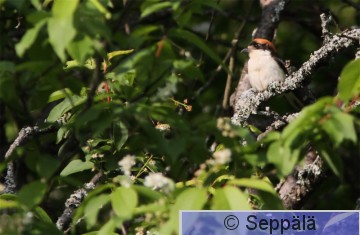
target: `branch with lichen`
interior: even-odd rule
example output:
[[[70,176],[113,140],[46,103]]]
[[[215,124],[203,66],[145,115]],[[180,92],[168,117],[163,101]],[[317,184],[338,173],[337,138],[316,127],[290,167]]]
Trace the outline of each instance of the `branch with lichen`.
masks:
[[[65,204],[65,209],[62,214],[58,219],[56,223],[57,228],[61,231],[65,232],[69,231],[70,227],[70,224],[72,220],[72,215],[75,209],[79,207],[83,201],[90,191],[94,189],[97,183],[99,182],[103,175],[103,174],[102,170],[95,175],[94,176],[89,183],[83,184],[85,185],[81,188],[77,190],[72,194],[70,196],[66,201]]]
[[[340,52],[342,50],[354,46],[359,43],[360,33],[360,29],[353,29],[347,30],[331,36],[325,44],[311,55],[308,61],[305,62],[298,70],[287,77],[283,83],[278,82],[274,82],[269,85],[268,89],[262,92],[255,92],[253,89],[243,92],[240,97],[235,97],[234,114],[232,118],[232,122],[237,125],[240,125],[246,121],[251,114],[256,113],[258,107],[263,102],[274,96],[294,90],[297,88],[301,87],[302,82],[310,78],[313,72],[322,64]]]
[[[20,130],[17,137],[11,145],[5,154],[4,160],[7,161],[16,149],[18,147],[24,144],[28,141],[34,137],[39,135],[42,134],[51,132],[57,129],[56,125],[54,125],[44,128],[40,128],[40,127],[36,125],[32,127],[25,127]],[[5,178],[5,188],[4,192],[7,193],[13,194],[16,192],[16,188],[17,186],[15,176],[16,178],[14,162],[10,161],[7,166],[7,172]]]
[[[323,180],[327,178],[327,173],[324,169],[323,165],[324,163],[320,156],[311,147],[305,157],[305,163],[303,167],[296,167],[299,169],[295,169],[291,175],[287,176],[285,180],[281,182],[277,185],[276,189],[283,204],[286,209],[301,209],[304,202],[308,197]]]

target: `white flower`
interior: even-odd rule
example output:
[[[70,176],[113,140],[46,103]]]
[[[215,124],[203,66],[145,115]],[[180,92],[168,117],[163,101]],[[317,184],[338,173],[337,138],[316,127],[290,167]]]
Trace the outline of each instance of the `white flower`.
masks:
[[[126,155],[123,159],[118,162],[118,164],[123,172],[125,173],[123,174],[130,176],[131,174],[131,168],[136,164],[135,157],[136,156],[130,155]]]
[[[166,193],[168,193],[172,191],[174,187],[174,184],[171,179],[168,178],[162,175],[164,174],[161,173],[150,173],[149,175],[145,177],[144,185],[153,189],[154,190],[161,190]]]
[[[215,159],[215,163],[218,165],[222,165],[226,164],[231,161],[231,154],[232,154],[230,149],[223,149],[218,151],[217,151],[213,153],[213,158]]]

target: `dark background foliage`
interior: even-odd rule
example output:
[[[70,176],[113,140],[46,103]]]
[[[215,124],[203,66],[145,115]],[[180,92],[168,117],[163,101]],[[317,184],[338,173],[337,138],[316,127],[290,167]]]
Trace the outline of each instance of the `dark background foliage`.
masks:
[[[302,110],[297,118],[283,129],[267,133],[267,137],[257,141],[257,137],[263,130],[254,126],[235,126],[229,121],[233,111],[227,103],[223,104],[227,77],[231,78],[231,93],[235,88],[247,56],[239,52],[251,41],[253,31],[260,21],[262,10],[258,1],[211,0],[143,0],[85,0],[0,0],[0,193],[0,233],[54,233],[60,230],[77,234],[95,231],[99,233],[157,231],[161,234],[177,233],[178,209],[284,209],[283,204],[275,189],[276,185],[306,163],[303,159],[311,145],[324,162],[322,173],[324,177],[301,202],[298,208],[311,209],[354,209],[360,193],[359,162],[359,111],[356,103],[359,92],[359,60],[355,60],[356,46],[341,51],[314,71],[305,83],[318,101]],[[324,43],[320,17],[321,12],[331,15],[330,32],[336,34],[348,29],[358,27],[360,19],[360,2],[355,0],[293,0],[286,5],[276,32],[275,43],[280,57],[298,69]],[[70,214],[64,224],[59,224],[58,218],[64,215],[65,203],[79,188],[84,190],[78,204],[68,200]],[[267,104],[282,115],[293,112],[282,98],[277,97]],[[161,171],[165,186],[144,186],[145,177]],[[128,176],[117,163],[129,155],[134,156],[136,162]],[[9,191],[9,164],[15,166],[15,191]],[[217,163],[216,152],[223,156],[231,151],[231,162]],[[26,135],[20,135],[26,126],[34,128]],[[233,69],[229,64],[229,57],[234,61]],[[83,184],[90,182],[95,184],[90,188]],[[339,75],[344,84],[340,88]]]

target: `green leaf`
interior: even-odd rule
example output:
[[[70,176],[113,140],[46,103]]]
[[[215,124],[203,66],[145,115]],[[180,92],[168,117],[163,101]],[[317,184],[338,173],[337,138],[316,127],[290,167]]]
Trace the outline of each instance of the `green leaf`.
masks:
[[[195,64],[194,61],[187,61],[181,60],[177,60],[173,62],[173,66],[176,71],[176,73],[181,73],[181,77],[185,77],[184,76],[191,79],[192,80],[200,80],[203,82],[205,82],[203,73],[201,71]]]
[[[251,210],[251,208],[248,202],[248,198],[247,195],[237,188],[232,186],[226,186],[223,188],[216,189],[214,197],[213,196],[212,210]]]
[[[48,103],[61,99],[66,97],[67,95],[72,96],[73,94],[71,90],[67,88],[63,89],[62,89],[54,92],[50,95],[48,99]]]
[[[203,188],[191,188],[184,190],[176,199],[176,203],[172,206],[170,214],[170,218],[168,222],[162,227],[159,233],[160,234],[173,234],[178,229],[179,225],[179,211],[182,210],[199,210],[203,208],[208,199],[207,194],[207,190]]]
[[[116,149],[119,150],[121,149],[127,140],[129,135],[128,132],[128,130],[124,123],[120,122],[116,122],[118,123],[114,124],[113,130],[114,142]]]
[[[103,194],[92,198],[87,202],[84,210],[84,214],[85,218],[88,228],[94,226],[97,221],[98,214],[100,209],[104,207],[104,205],[108,203],[110,199],[109,195],[105,194]]]
[[[323,143],[317,143],[316,145],[317,149],[320,153],[320,155],[325,161],[336,176],[338,176],[341,180],[343,177],[343,164],[342,160],[339,155],[333,153],[333,150]]]
[[[141,14],[140,18],[143,18],[151,14],[166,8],[168,8],[172,6],[172,3],[167,1],[166,2],[152,3],[146,3],[141,6],[142,11]]]
[[[36,207],[34,210],[34,212],[36,216],[41,222],[45,223],[49,223],[49,224],[53,223],[51,219],[48,214],[47,214],[45,210],[44,210],[40,207]]]
[[[22,187],[18,194],[18,198],[19,202],[29,208],[32,208],[37,205],[42,201],[42,199],[46,192],[46,188],[47,188],[45,183],[39,181],[35,181],[25,185]]]
[[[116,234],[118,233],[114,233],[114,232],[116,225],[115,221],[112,219],[111,219],[95,234],[100,235],[111,235]]]
[[[54,123],[55,122],[65,113],[73,108],[72,104],[74,107],[81,104],[86,101],[86,97],[82,97],[74,95],[74,96],[71,97],[71,100],[67,98],[65,98],[62,102],[57,105],[51,110],[47,119],[46,118],[46,122],[50,123]]]
[[[291,149],[287,146],[282,143],[282,141],[276,141],[269,146],[267,153],[267,157],[268,161],[274,164],[279,171],[281,177],[282,176],[286,176],[291,173],[295,166],[298,161],[300,148]]]
[[[81,65],[85,63],[85,61],[88,57],[93,55],[94,51],[93,44],[93,42],[90,37],[86,36],[81,37],[83,38],[77,38],[69,43],[67,46],[67,51],[73,59],[77,61]]]
[[[332,140],[334,142],[334,146],[337,147],[342,143],[344,139],[346,139],[350,140],[355,143],[356,143],[357,139],[356,133],[354,125],[354,119],[351,115],[344,113],[339,110],[338,111],[338,112],[330,114],[330,117],[322,123],[322,127]]]
[[[129,50],[121,50],[113,51],[107,54],[108,60],[112,60],[111,59],[122,55],[126,55],[131,53],[135,50],[131,49]]]
[[[111,200],[113,209],[118,216],[122,219],[127,220],[127,219],[131,219],[135,209],[138,203],[138,196],[135,190],[131,188],[120,187],[111,193]]]
[[[4,209],[13,208],[19,208],[20,206],[18,202],[17,201],[9,200],[4,199],[0,198],[0,210]]]
[[[58,56],[63,62],[66,60],[65,49],[67,46],[76,35],[76,31],[73,24],[73,16],[80,0],[65,1],[61,0],[55,0],[52,9],[53,16],[49,19],[48,24],[49,41]]]
[[[90,1],[96,8],[96,9],[104,15],[106,19],[110,19],[111,17],[111,13],[98,1],[100,0],[90,0]]]
[[[94,163],[87,161],[82,161],[78,159],[74,159],[76,160],[73,160],[64,168],[60,174],[60,176],[66,176],[79,172],[86,170],[92,169],[94,167]]]
[[[136,185],[132,186],[137,192],[140,198],[141,197],[146,198],[152,200],[150,201],[155,201],[159,199],[163,196],[163,194],[157,191],[155,191],[149,188],[144,186],[143,186]]]
[[[268,181],[263,180],[259,179],[244,178],[242,179],[236,179],[228,181],[229,186],[230,185],[233,184],[238,186],[251,188],[267,192],[273,195],[277,195],[273,185]]]
[[[38,33],[48,20],[48,18],[45,18],[37,23],[32,29],[27,30],[25,34],[22,38],[20,42],[16,44],[15,48],[16,52],[19,57],[22,57],[27,49],[29,49],[34,42],[37,37]]]
[[[181,29],[177,28],[178,29],[171,29],[168,35],[171,37],[180,38],[180,39],[184,39],[200,48],[203,52],[207,55],[218,64],[220,64],[227,73],[228,69],[222,61],[218,54],[208,46],[206,44],[203,40],[196,35],[186,30]]]
[[[284,145],[292,147],[296,147],[303,144],[305,140],[304,136],[310,133],[315,131],[318,124],[319,120],[323,117],[326,106],[333,105],[333,97],[325,97],[320,99],[315,103],[306,107],[300,112],[299,116],[288,125],[286,126],[281,134],[281,136],[284,141]]]
[[[338,85],[338,90],[339,96],[342,100],[347,101],[348,101],[353,97],[359,95],[360,95],[360,59],[358,59],[350,62],[345,66],[341,73],[340,78]]]
[[[39,157],[39,159],[36,165],[36,170],[39,175],[43,177],[48,179],[52,177],[55,172],[60,164],[59,160],[58,159],[53,157],[54,156],[44,154]]]

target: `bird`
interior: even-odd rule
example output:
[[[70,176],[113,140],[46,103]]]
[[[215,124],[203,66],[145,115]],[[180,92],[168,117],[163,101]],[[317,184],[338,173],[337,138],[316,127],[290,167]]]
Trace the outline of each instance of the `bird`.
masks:
[[[262,91],[266,90],[270,83],[274,81],[284,82],[287,72],[283,62],[277,55],[276,50],[274,44],[270,41],[266,39],[262,38],[254,38],[248,47],[242,50],[242,52],[248,52],[249,58],[247,65],[247,74],[251,87],[258,91]]]

